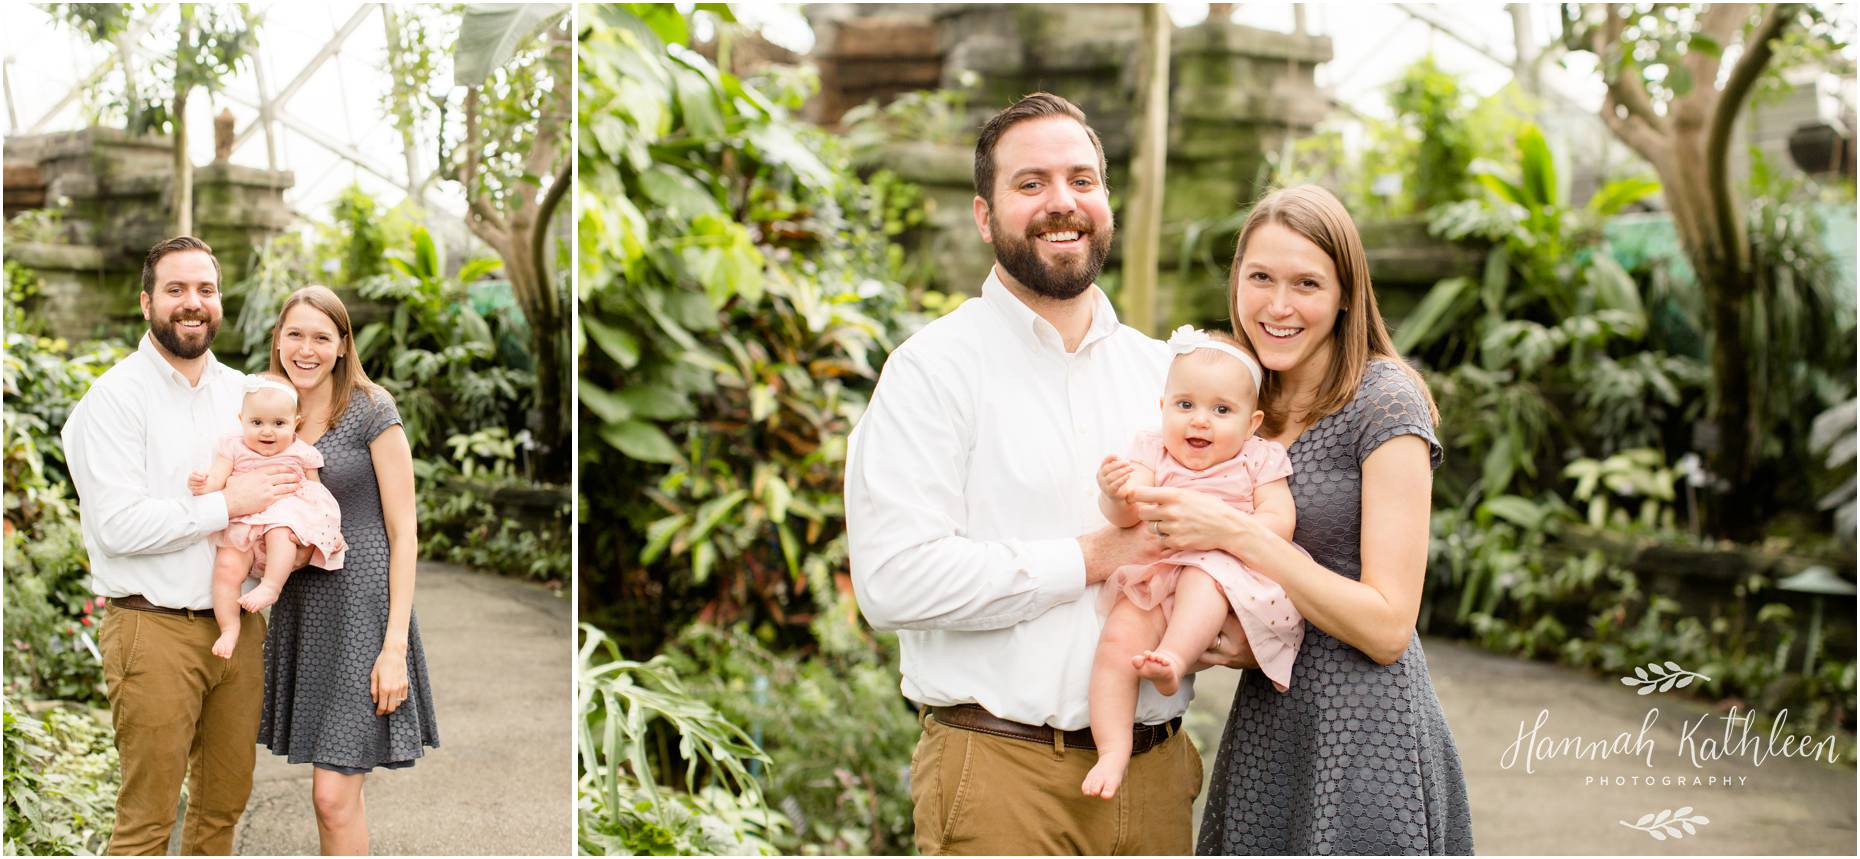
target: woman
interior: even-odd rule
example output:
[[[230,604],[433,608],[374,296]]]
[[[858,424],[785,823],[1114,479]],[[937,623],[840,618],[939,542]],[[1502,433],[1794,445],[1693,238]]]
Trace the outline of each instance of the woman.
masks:
[[[1308,185],[1276,191],[1257,203],[1240,234],[1229,285],[1236,336],[1250,345],[1268,371],[1260,407],[1268,414],[1260,434],[1288,447],[1298,519],[1293,539],[1309,557],[1252,518],[1210,496],[1171,489],[1140,489],[1143,513],[1170,549],[1225,550],[1282,586],[1306,621],[1306,639],[1283,694],[1256,670],[1243,676],[1222,740],[1197,847],[1201,854],[1470,854],[1473,848],[1466,791],[1458,757],[1414,631],[1425,574],[1432,473],[1442,456],[1433,428],[1438,417],[1423,381],[1396,356],[1376,305],[1360,236],[1342,204],[1326,190]],[[1231,618],[1216,648],[1232,667],[1252,667],[1238,624]]]
[[[259,742],[292,762],[313,764],[313,796],[322,854],[366,854],[369,845],[362,796],[364,775],[373,769],[410,767],[427,746],[439,746],[424,656],[412,609],[417,549],[412,457],[398,413],[388,393],[368,380],[355,356],[351,319],[339,298],[325,286],[307,286],[289,295],[281,311],[269,360],[271,372],[284,374],[300,392],[302,423],[298,436],[318,449],[326,461],[320,477],[340,505],[347,560],[340,572],[306,568],[290,577],[273,608],[265,646],[266,686]]]

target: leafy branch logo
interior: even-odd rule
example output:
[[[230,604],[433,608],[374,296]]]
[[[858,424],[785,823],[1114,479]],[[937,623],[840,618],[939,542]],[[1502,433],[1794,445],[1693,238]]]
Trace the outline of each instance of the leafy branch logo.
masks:
[[[1654,840],[1681,839],[1686,835],[1697,835],[1696,826],[1702,826],[1710,822],[1704,815],[1691,815],[1693,808],[1687,805],[1676,810],[1669,809],[1644,815],[1633,825],[1624,820],[1618,822],[1623,826],[1648,833]]]
[[[1712,679],[1700,674],[1682,669],[1680,665],[1672,661],[1667,661],[1663,664],[1650,662],[1645,667],[1637,666],[1633,669],[1635,677],[1622,677],[1622,684],[1629,686],[1639,686],[1637,694],[1647,695],[1657,691],[1663,693],[1676,688],[1683,688],[1691,684],[1694,679],[1707,683]]]

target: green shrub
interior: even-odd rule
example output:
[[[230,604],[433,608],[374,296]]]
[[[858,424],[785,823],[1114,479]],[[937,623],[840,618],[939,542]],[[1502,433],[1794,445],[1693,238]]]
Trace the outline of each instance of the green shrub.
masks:
[[[777,653],[740,628],[725,630],[699,625],[685,629],[668,649],[669,665],[685,678],[689,692],[747,730],[769,757],[766,772],[758,774],[768,796],[792,820],[794,829],[773,839],[780,852],[814,855],[896,855],[912,852],[912,807],[908,790],[908,763],[921,731],[909,703],[900,695],[894,636],[884,636],[884,648],[858,647],[841,652]],[[824,617],[816,623],[848,626],[849,602],[834,618]]]
[[[126,354],[124,348],[104,345],[75,350],[64,340],[25,335],[9,324],[4,373],[5,575],[5,660],[8,688],[35,695],[95,703],[103,701],[101,671],[94,651],[95,607],[88,584],[88,561],[78,524],[76,499],[71,490],[59,433],[72,408],[96,377]],[[8,305],[10,324],[19,309]]]
[[[612,640],[584,623],[577,670],[578,746],[578,845],[581,852],[596,855],[771,855],[778,852],[770,840],[787,830],[786,817],[766,805],[761,785],[750,775],[750,768],[769,760],[743,730],[685,689],[678,675],[662,656],[643,663],[624,659]],[[672,773],[683,769],[682,790],[676,789]]]
[[[906,223],[894,207],[900,188],[859,183],[843,142],[790,117],[803,93],[790,91],[776,100],[690,51],[688,22],[672,5],[628,4],[594,9],[580,43],[579,282],[580,509],[585,517],[578,573],[586,618],[621,637],[630,652],[647,653],[702,611],[716,623],[771,624],[791,643],[808,642],[803,621],[831,600],[845,556],[841,485],[847,434],[869,395],[880,361],[909,319],[885,222]]]
[[[104,849],[113,823],[119,764],[105,717],[88,710],[60,706],[45,711],[43,720],[31,717],[10,689],[4,699],[4,730],[5,854],[10,855],[97,855]]]

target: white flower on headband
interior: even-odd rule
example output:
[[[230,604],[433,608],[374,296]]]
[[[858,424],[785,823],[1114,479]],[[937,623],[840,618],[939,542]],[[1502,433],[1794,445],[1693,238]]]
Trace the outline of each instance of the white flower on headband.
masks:
[[[254,374],[249,374],[244,377],[243,384],[243,391],[246,396],[268,388],[279,390],[288,394],[295,403],[298,398],[298,392],[294,387],[277,380]]]
[[[1254,357],[1229,344],[1212,338],[1205,332],[1188,325],[1184,325],[1177,328],[1171,335],[1167,343],[1172,352],[1178,356],[1187,354],[1197,349],[1210,349],[1232,356],[1246,367],[1257,393],[1263,387],[1263,369]]]

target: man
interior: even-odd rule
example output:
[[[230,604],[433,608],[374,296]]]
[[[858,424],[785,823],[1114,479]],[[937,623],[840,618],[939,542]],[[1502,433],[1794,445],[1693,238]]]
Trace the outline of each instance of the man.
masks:
[[[95,593],[111,599],[99,638],[122,778],[109,854],[165,855],[184,776],[188,779],[189,799],[180,848],[184,854],[231,854],[235,827],[250,794],[263,686],[262,649],[265,625],[257,615],[244,625],[234,656],[226,661],[209,653],[218,631],[211,609],[211,573],[215,549],[208,535],[226,527],[229,517],[260,511],[297,488],[287,469],[280,467],[231,477],[223,491],[194,497],[187,487],[188,474],[211,465],[214,442],[237,429],[243,374],[217,363],[209,349],[222,319],[219,266],[205,242],[183,235],[152,247],[142,267],[141,311],[150,326],[137,351],[100,376],[74,409],[63,430],[64,451],[80,501],[80,517]]]
[[[1081,111],[1063,98],[1041,92],[1021,100],[986,123],[976,148],[974,219],[997,261],[980,295],[905,341],[887,361],[872,401],[852,436],[845,491],[853,583],[860,608],[875,628],[899,630],[904,694],[923,708],[924,732],[910,769],[917,846],[923,854],[1184,854],[1192,852],[1191,809],[1201,784],[1200,756],[1180,727],[1192,684],[1167,698],[1146,684],[1139,695],[1134,755],[1123,787],[1111,801],[1083,795],[1080,784],[1096,759],[1088,728],[1087,690],[1101,621],[1094,606],[1100,583],[1120,566],[1157,560],[1164,552],[1150,529],[1109,527],[1098,510],[1096,472],[1106,453],[1123,453],[1138,429],[1153,428],[1169,357],[1164,345],[1118,323],[1112,305],[1095,284],[1113,235],[1102,147]]]

